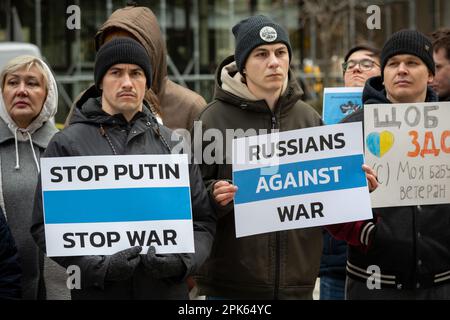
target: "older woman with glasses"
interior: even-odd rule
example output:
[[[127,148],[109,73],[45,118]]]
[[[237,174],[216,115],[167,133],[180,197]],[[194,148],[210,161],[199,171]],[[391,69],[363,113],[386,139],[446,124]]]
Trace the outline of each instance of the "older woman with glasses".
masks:
[[[31,216],[39,170],[39,159],[50,140],[57,130],[50,119],[56,114],[58,99],[57,85],[49,68],[41,59],[31,56],[18,56],[7,63],[0,74],[1,93],[0,98],[0,206],[6,216],[17,246],[22,269],[22,298],[27,299],[37,299],[40,291],[41,275],[43,264],[43,257],[30,234]]]

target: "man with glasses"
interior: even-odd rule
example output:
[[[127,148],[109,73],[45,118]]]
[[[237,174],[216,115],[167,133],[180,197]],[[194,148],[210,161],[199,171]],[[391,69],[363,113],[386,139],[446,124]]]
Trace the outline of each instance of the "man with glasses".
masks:
[[[345,241],[334,239],[328,232],[324,230],[323,241],[323,250],[320,269],[320,300],[343,300],[345,296],[345,286],[346,272],[345,270],[347,258],[347,245]],[[344,87],[363,87],[367,79],[380,75],[380,50],[367,44],[360,44],[351,48],[347,53],[344,59],[343,67]]]
[[[372,77],[380,75],[380,69],[379,50],[369,45],[357,45],[349,50],[342,65],[344,76],[344,87],[364,87],[366,80]]]

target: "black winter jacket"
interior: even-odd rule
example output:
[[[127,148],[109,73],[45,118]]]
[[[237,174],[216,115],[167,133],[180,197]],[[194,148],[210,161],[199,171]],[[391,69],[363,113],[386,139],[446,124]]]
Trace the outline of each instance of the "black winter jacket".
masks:
[[[5,299],[17,299],[21,297],[21,275],[22,273],[19,261],[18,252],[11,232],[7,223],[2,209],[0,207],[0,300]]]
[[[171,141],[171,130],[159,125],[145,105],[142,112],[137,113],[133,119],[128,123],[121,114],[112,116],[101,110],[101,98],[97,96],[95,88],[90,88],[78,102],[70,125],[62,131],[56,134],[47,147],[44,157],[56,157],[94,155],[109,155],[116,154],[121,155],[144,154],[170,154],[170,149],[179,141]],[[72,290],[72,299],[188,299],[188,289],[185,281],[165,280],[160,280],[153,278],[146,272],[142,263],[138,265],[133,276],[128,280],[116,282],[108,282],[104,280],[108,262],[108,257],[100,256],[84,256],[80,257],[61,257],[53,258],[56,262],[66,268],[71,265],[78,265],[81,270],[81,290]],[[195,254],[184,254],[180,255],[186,266],[187,271],[185,276],[195,272],[206,259],[209,254],[215,231],[215,215],[212,209],[198,166],[191,164],[189,168],[195,247]],[[33,220],[32,233],[39,247],[45,251],[45,238],[42,205],[41,187],[39,183],[36,193],[35,208],[33,214]],[[105,130],[100,129],[101,124]]]
[[[372,265],[380,266],[381,272],[381,286],[402,289],[426,288],[450,282],[450,203],[441,205],[409,206],[373,209],[374,219],[362,224],[360,230],[369,233],[359,238],[370,239],[369,246],[358,247],[349,245],[349,253],[347,267],[348,275],[354,279],[365,282],[370,274],[366,272],[368,267]],[[363,104],[378,104],[391,103],[386,97],[386,93],[380,76],[367,80],[363,93]],[[359,110],[346,118],[344,122],[364,121],[364,110]],[[428,87],[426,102],[437,101],[437,95]]]

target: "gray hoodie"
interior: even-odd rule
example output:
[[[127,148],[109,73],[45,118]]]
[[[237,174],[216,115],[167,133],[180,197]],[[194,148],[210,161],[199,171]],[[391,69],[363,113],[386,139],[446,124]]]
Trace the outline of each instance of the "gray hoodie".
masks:
[[[36,185],[38,180],[39,168],[39,160],[49,141],[57,131],[52,120],[57,111],[58,97],[57,85],[52,73],[46,64],[41,60],[49,80],[47,84],[48,92],[43,108],[37,118],[25,129],[19,128],[9,115],[6,109],[2,94],[0,97],[0,205],[6,217],[16,242],[23,272],[22,283],[23,299],[37,299],[39,292],[39,283],[43,266],[43,256],[36,245],[30,233],[31,219]],[[59,270],[51,270],[52,278],[57,274],[62,274],[63,270],[58,266]]]

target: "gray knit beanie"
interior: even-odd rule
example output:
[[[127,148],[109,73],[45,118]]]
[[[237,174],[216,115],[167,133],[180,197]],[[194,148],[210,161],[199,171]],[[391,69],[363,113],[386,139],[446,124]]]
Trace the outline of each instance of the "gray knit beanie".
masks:
[[[283,27],[264,15],[257,15],[245,19],[236,24],[232,29],[236,41],[235,56],[236,63],[239,71],[242,75],[246,61],[252,50],[261,45],[280,43],[284,43],[288,49],[290,62],[292,57],[292,51],[288,33]]]

